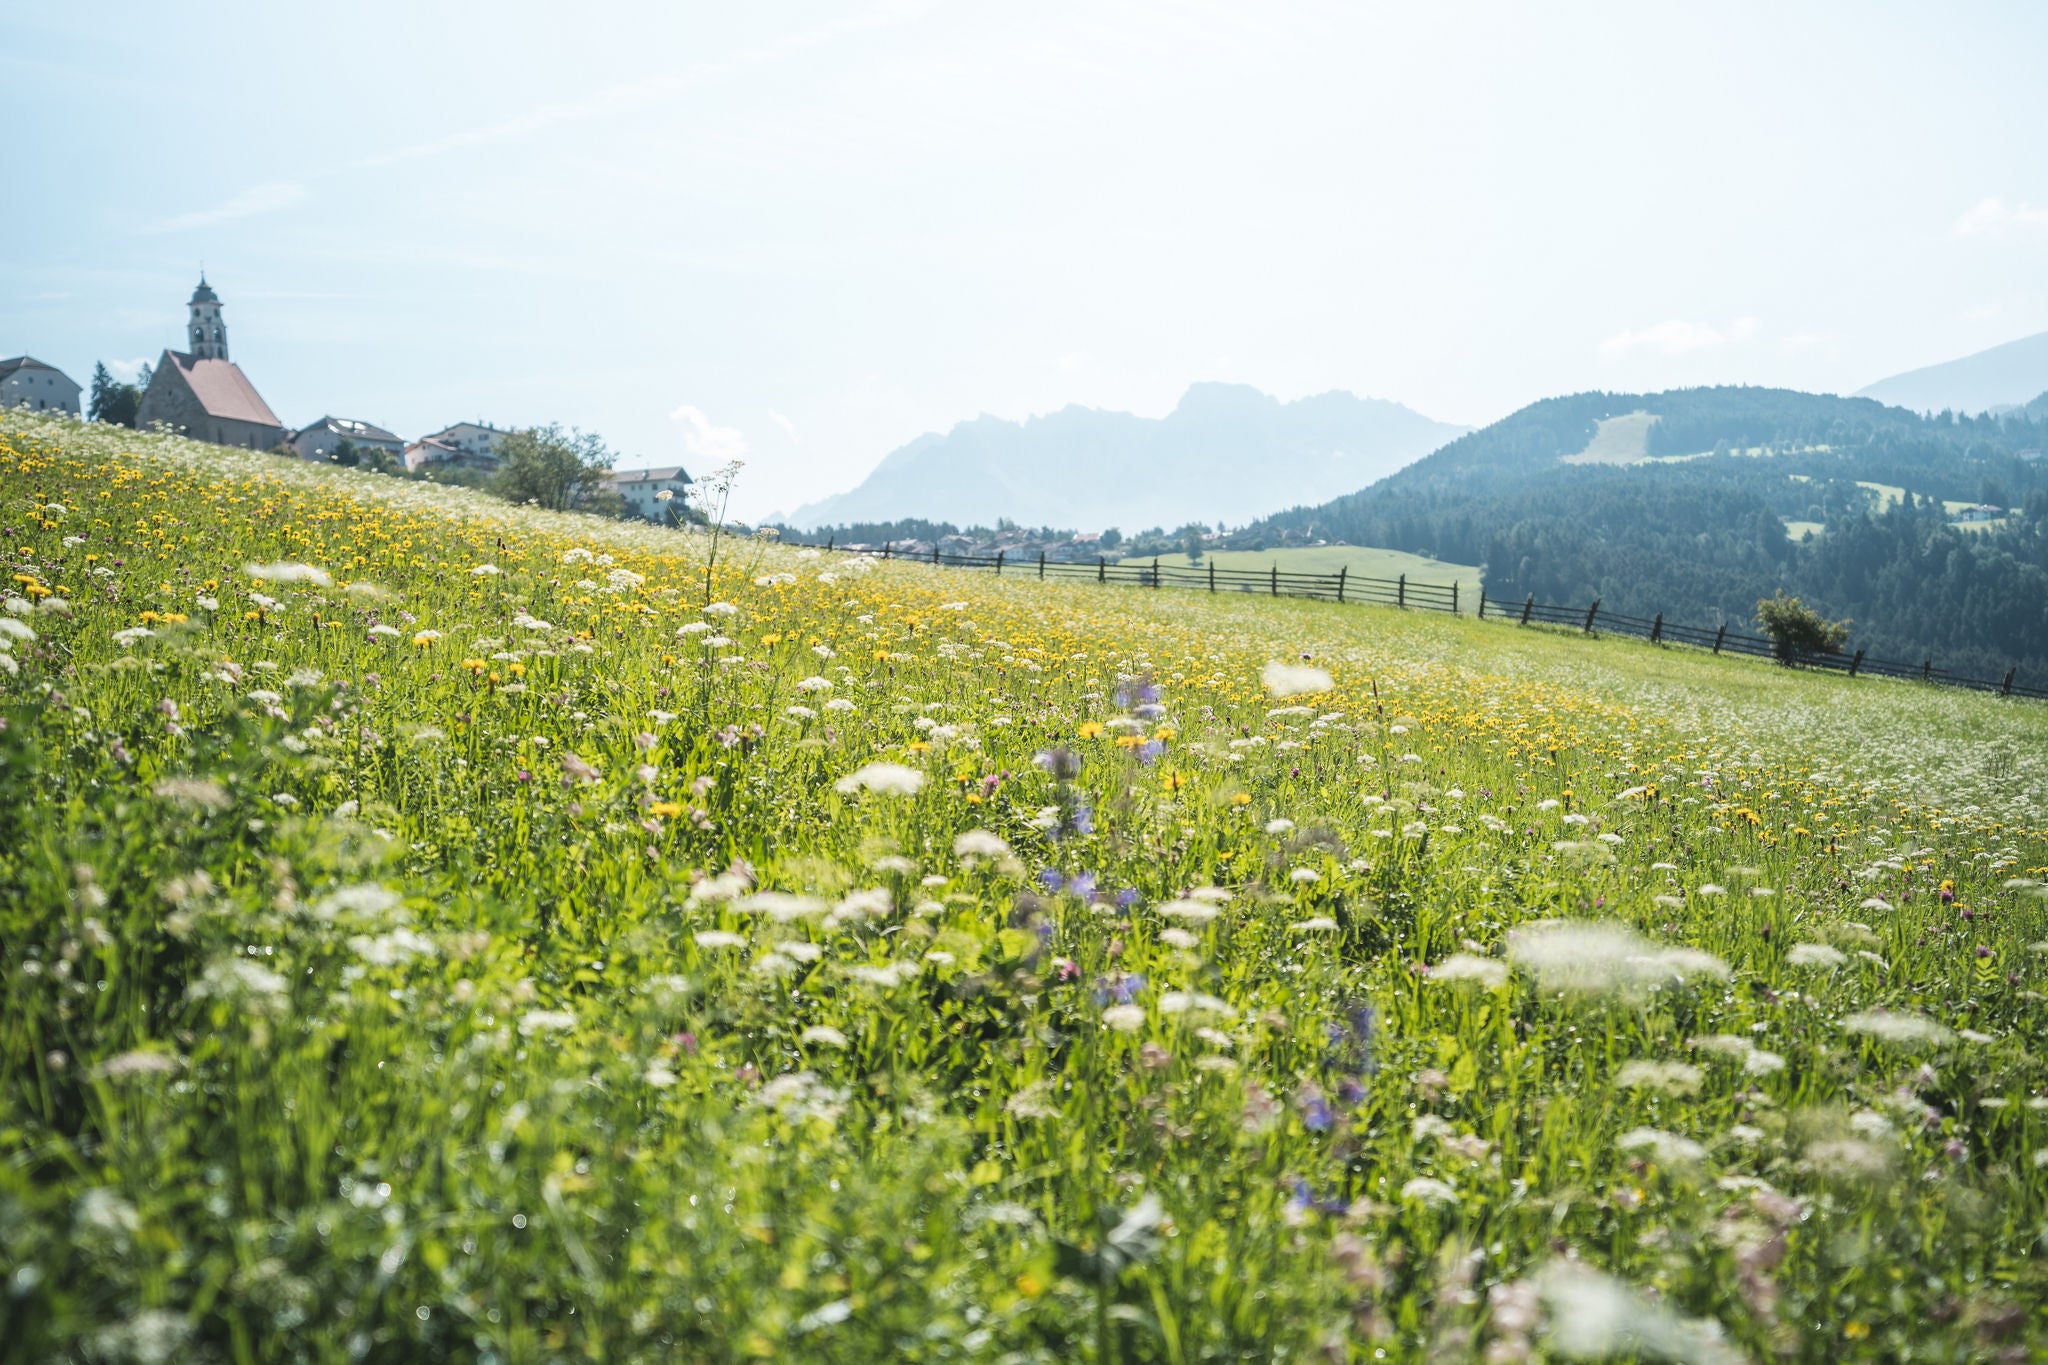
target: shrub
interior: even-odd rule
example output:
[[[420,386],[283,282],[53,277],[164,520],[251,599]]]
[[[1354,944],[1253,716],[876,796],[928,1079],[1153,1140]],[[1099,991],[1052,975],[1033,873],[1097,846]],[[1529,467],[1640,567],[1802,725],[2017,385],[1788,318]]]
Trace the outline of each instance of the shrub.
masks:
[[[1795,596],[1787,596],[1781,588],[1774,597],[1758,600],[1756,619],[1774,643],[1776,656],[1789,664],[1799,654],[1837,653],[1849,636],[1851,625],[1850,620],[1830,621]]]

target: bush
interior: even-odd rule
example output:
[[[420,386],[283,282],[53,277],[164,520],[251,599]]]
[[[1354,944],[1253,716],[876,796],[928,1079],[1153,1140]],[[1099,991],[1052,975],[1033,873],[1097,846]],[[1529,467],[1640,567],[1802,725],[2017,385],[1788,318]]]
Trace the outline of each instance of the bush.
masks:
[[[1758,601],[1755,618],[1774,643],[1776,656],[1789,664],[1797,655],[1839,653],[1850,632],[1850,620],[1830,621],[1794,596],[1787,596],[1781,588],[1774,597]]]

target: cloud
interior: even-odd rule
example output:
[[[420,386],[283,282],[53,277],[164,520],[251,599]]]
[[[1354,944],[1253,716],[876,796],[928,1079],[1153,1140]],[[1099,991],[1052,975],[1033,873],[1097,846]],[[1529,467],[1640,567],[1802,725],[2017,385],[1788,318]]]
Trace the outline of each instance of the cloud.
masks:
[[[1666,320],[1642,329],[1626,329],[1602,341],[1599,346],[1600,353],[1607,358],[1617,358],[1641,351],[1649,351],[1669,357],[1722,347],[1751,340],[1757,332],[1757,319],[1746,317],[1736,319],[1723,327],[1677,319]]]
[[[669,414],[671,419],[683,427],[682,440],[686,453],[697,460],[721,463],[741,458],[747,453],[748,445],[744,434],[736,428],[715,426],[701,409],[688,404],[677,407]]]
[[[122,383],[134,383],[139,379],[142,368],[150,362],[146,356],[129,360],[110,360],[106,362],[107,368],[112,377]]]
[[[801,444],[795,425],[790,419],[778,412],[770,410],[768,416],[787,436],[793,444]]]
[[[1055,362],[1056,368],[1063,373],[1069,373],[1079,370],[1088,363],[1088,355],[1084,352],[1075,352],[1060,355]]]
[[[1831,346],[1835,339],[1832,334],[1804,332],[1788,334],[1780,338],[1778,344],[1781,351],[1788,353],[1798,353],[1811,351]]]
[[[146,230],[153,233],[179,232],[286,209],[303,201],[307,196],[306,187],[297,180],[273,181],[249,188],[213,208],[174,216],[150,227]]]
[[[2007,204],[2000,196],[1985,197],[1953,224],[1953,235],[1960,238],[1974,237],[1995,238],[2010,235],[2048,235],[2048,208],[2040,208],[2024,203]]]

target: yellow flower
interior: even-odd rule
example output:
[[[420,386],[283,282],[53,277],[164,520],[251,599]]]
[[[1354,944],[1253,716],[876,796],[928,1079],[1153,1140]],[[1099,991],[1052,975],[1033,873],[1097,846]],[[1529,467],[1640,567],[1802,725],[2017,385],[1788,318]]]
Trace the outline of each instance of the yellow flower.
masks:
[[[649,809],[652,815],[663,818],[673,818],[681,815],[682,809],[680,803],[672,801],[659,801],[652,804]]]
[[[1249,793],[1239,792],[1232,795],[1231,801],[1234,806],[1245,806],[1251,803],[1252,798]]]
[[[1081,739],[1092,739],[1103,733],[1105,727],[1101,724],[1093,721],[1082,724],[1079,728],[1078,734]]]
[[[1170,792],[1178,790],[1186,784],[1186,778],[1177,772],[1166,774],[1162,779],[1162,786],[1164,790]]]
[[[1169,741],[1177,737],[1177,730],[1170,726],[1160,726],[1153,733],[1153,738],[1162,741]]]

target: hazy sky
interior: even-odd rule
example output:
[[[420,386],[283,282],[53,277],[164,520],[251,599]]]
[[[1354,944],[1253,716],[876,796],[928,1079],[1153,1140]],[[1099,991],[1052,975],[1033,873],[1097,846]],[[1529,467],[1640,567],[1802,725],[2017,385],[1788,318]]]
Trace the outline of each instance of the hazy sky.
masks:
[[[95,359],[135,363],[183,341],[184,305],[202,261],[225,302],[233,353],[287,424],[335,412],[415,435],[455,420],[560,421],[600,431],[636,465],[746,458],[738,510],[761,516],[849,486],[902,441],[983,412],[1017,418],[1075,402],[1159,415],[1196,379],[1241,380],[1287,398],[1340,387],[1476,424],[1558,391],[1745,381],[1840,391],[2048,327],[2048,6],[1884,4],[846,4],[64,4],[0,6],[0,95],[9,206],[0,217],[0,355],[28,351],[86,380]]]

